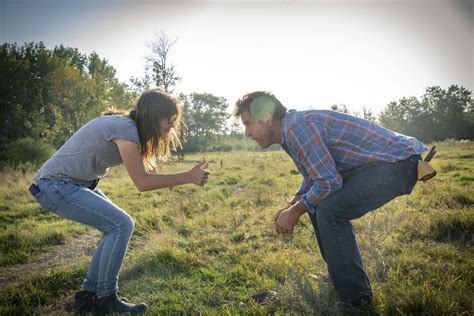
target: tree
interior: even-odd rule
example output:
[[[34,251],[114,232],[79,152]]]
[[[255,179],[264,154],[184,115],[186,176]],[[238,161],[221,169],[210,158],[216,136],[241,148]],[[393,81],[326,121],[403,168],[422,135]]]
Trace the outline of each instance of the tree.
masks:
[[[344,113],[349,114],[350,112],[348,108],[345,104],[335,104],[331,106],[331,110]]]
[[[94,105],[90,107],[95,117],[106,108],[111,107],[122,108],[127,109],[133,107],[133,101],[136,96],[133,92],[129,91],[129,86],[120,82],[116,77],[116,72],[115,68],[108,64],[107,59],[101,59],[97,53],[93,52],[88,57],[88,65],[87,65],[89,76],[94,85]]]
[[[230,129],[230,136],[241,138],[243,137],[243,132],[242,125],[239,118],[235,117],[232,117],[232,119]]]
[[[210,145],[227,132],[227,127],[226,122],[230,115],[227,111],[229,105],[224,97],[218,97],[208,93],[193,93],[188,95],[181,94],[180,97],[184,104],[183,111],[183,126],[181,138],[183,146],[182,150],[178,154],[182,156],[188,152],[206,151],[210,149]]]
[[[63,144],[66,139],[82,125],[110,106],[125,107],[131,107],[133,94],[128,92],[128,87],[116,79],[116,70],[94,52],[88,56],[80,53],[77,49],[59,46],[49,50],[42,42],[39,43],[28,43],[21,46],[7,43],[0,45],[0,104],[2,111],[0,111],[0,159],[4,160],[8,158],[6,154],[9,145],[20,139],[42,140],[52,144],[57,148]]]
[[[403,98],[396,102],[391,102],[382,112],[379,119],[382,125],[397,132],[409,135],[414,136],[424,141],[437,141],[449,138],[460,139],[464,138],[469,139],[473,139],[474,135],[474,122],[472,118],[472,92],[462,87],[455,85],[451,85],[445,90],[438,86],[428,87],[425,93],[419,101],[416,97]]]
[[[376,118],[373,113],[371,109],[367,107],[363,107],[362,113],[356,112],[357,111],[352,111],[344,104],[335,104],[331,106],[331,110],[340,112],[348,114],[368,120],[374,122],[376,122]]]
[[[145,58],[148,65],[152,70],[151,78],[155,82],[156,86],[161,88],[167,92],[173,92],[173,87],[182,79],[176,75],[175,66],[169,62],[169,55],[172,47],[177,41],[177,39],[172,40],[163,33],[159,35],[155,35],[156,39],[147,45],[151,51]]]
[[[130,83],[128,87],[128,91],[132,93],[135,97],[138,97],[144,91],[150,89],[152,83],[152,79],[148,73],[145,73],[144,77],[140,78],[136,77],[131,77],[129,81],[130,81]]]
[[[373,112],[370,108],[363,107],[363,109],[362,118],[363,118],[372,122],[376,122],[377,119],[376,118]]]
[[[19,47],[15,44],[11,44],[5,43],[0,46],[0,72],[1,76],[0,85],[0,122],[0,158],[4,159],[7,146],[11,141],[27,137],[38,138],[38,132],[47,127],[44,121],[44,114],[47,111],[44,104],[44,100],[47,96],[47,91],[45,88],[45,79],[48,73],[58,66],[58,60],[53,59],[50,51],[46,49],[43,43],[29,43]]]
[[[65,47],[62,45],[53,48],[53,54],[58,60],[62,60],[67,64],[77,69],[81,74],[87,71],[88,59],[86,55],[80,53],[77,48]]]

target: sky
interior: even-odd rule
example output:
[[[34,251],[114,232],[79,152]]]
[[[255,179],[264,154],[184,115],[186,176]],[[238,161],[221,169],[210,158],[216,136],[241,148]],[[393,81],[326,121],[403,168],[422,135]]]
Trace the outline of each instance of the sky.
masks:
[[[81,53],[89,54],[94,51],[116,69],[118,78],[126,83],[130,77],[143,77],[145,70],[144,58],[149,52],[148,44],[162,32],[177,40],[170,53],[170,61],[175,65],[177,74],[183,78],[174,91],[183,93],[204,92],[225,97],[231,106],[245,93],[260,90],[272,91],[286,107],[296,109],[328,109],[333,104],[345,104],[352,110],[361,111],[364,106],[378,114],[389,102],[412,96],[421,97],[429,86],[437,85],[446,88],[453,83],[474,90],[474,0],[398,0],[241,1],[214,1],[74,0],[0,0],[0,42],[19,43],[43,41],[49,49],[61,45],[78,48]]]

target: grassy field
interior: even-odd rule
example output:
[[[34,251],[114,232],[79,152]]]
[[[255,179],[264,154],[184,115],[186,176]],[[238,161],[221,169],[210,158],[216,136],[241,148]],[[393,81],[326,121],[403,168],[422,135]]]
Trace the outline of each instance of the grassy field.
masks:
[[[152,192],[138,193],[123,168],[115,168],[100,184],[100,188],[118,205],[129,212],[135,220],[136,228],[120,277],[120,294],[135,302],[144,301],[150,305],[149,314],[293,314],[337,315],[335,292],[330,285],[317,281],[311,276],[326,274],[326,269],[318,249],[309,219],[305,215],[291,237],[277,237],[272,230],[271,216],[294,193],[301,179],[290,158],[281,151],[215,153],[187,156],[187,160],[205,158],[215,161],[209,166],[213,177],[205,187],[189,185]],[[427,183],[418,183],[412,195],[400,197],[378,210],[354,222],[362,254],[374,291],[374,309],[369,312],[391,315],[395,314],[472,315],[474,298],[474,144],[470,142],[437,143],[438,153],[433,162],[439,174]],[[89,228],[63,220],[53,214],[42,211],[26,190],[34,172],[22,170],[1,173],[0,200],[0,268],[18,267],[57,247],[66,247],[91,232]],[[46,272],[35,274],[17,284],[4,284],[0,289],[0,315],[39,313],[64,314],[72,293],[78,289],[90,258],[89,254],[78,254],[77,260]],[[238,302],[263,290],[276,290],[279,300],[263,306],[252,303],[243,305]],[[191,168],[186,162],[161,164],[161,172],[183,171]]]

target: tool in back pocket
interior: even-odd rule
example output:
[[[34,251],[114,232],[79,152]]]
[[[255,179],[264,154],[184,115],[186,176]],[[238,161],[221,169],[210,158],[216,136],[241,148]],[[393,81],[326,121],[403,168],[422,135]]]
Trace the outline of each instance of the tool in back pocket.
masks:
[[[417,170],[418,176],[418,180],[425,181],[426,181],[434,177],[437,173],[435,169],[431,167],[429,163],[436,153],[436,146],[433,146],[428,153],[424,160],[419,160],[418,163]]]

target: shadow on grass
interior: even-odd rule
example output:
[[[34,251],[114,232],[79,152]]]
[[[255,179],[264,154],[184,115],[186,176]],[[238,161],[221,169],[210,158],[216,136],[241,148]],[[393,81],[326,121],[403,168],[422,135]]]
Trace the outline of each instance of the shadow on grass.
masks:
[[[473,244],[474,220],[474,216],[461,213],[453,213],[438,219],[432,223],[429,231],[431,237],[435,240],[439,242],[444,242],[465,245],[469,244]]]
[[[82,282],[82,278],[86,270],[85,266],[77,266],[66,268],[35,277],[26,283],[21,285],[12,285],[4,289],[0,290],[0,315],[30,315],[35,313],[35,309],[42,305],[51,305],[56,302],[59,297],[72,288],[78,288]]]
[[[174,251],[167,249],[165,249],[160,251],[143,253],[137,260],[135,265],[130,269],[121,274],[121,278],[124,280],[128,280],[138,278],[144,275],[152,275],[157,278],[165,278],[167,279],[172,278],[177,275],[183,276],[185,275],[189,276],[192,270],[196,268],[199,265],[187,253],[179,251]]]
[[[302,275],[293,269],[288,269],[288,278],[278,290],[278,296],[287,313],[301,315],[375,315],[377,314],[373,306],[364,306],[359,309],[352,308],[341,309],[338,305],[338,298],[331,282],[317,281],[313,282],[306,276]]]
[[[5,234],[0,236],[0,247],[3,257],[0,261],[0,267],[2,267],[26,262],[36,255],[42,252],[49,247],[57,245],[61,245],[65,243],[65,234],[53,231],[45,234],[45,235],[35,238],[26,238],[14,233]]]

